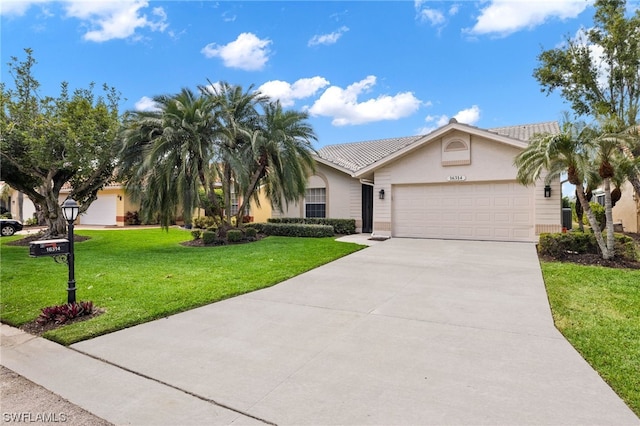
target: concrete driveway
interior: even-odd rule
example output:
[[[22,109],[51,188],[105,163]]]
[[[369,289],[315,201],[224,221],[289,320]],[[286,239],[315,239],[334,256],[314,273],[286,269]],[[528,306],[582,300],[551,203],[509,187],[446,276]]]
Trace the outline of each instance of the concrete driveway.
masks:
[[[20,368],[19,356],[45,350],[54,370],[82,365],[92,369],[90,389],[71,389],[77,384],[72,379],[65,387],[46,377],[50,389],[100,417],[117,424],[444,424],[466,424],[607,425],[640,424],[639,420],[554,328],[534,244],[391,239],[269,288],[73,345],[71,349],[38,340],[3,348],[3,360]],[[69,351],[58,360],[50,351]]]

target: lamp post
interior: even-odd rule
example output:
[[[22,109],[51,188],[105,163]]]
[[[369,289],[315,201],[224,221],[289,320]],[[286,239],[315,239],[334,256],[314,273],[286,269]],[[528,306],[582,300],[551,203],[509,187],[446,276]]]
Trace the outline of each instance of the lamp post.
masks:
[[[64,216],[68,224],[68,231],[69,251],[67,259],[69,273],[68,284],[68,303],[75,303],[76,299],[76,287],[74,261],[74,222],[78,216],[80,207],[75,200],[68,198],[63,203],[61,207]]]

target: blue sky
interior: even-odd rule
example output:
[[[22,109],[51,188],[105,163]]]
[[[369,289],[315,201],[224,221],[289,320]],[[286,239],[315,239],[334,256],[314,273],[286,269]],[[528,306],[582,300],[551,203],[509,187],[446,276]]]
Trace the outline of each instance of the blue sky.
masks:
[[[91,82],[115,86],[125,99],[122,110],[151,108],[150,99],[153,95],[178,93],[183,86],[194,90],[208,82],[226,81],[248,89],[251,85],[294,109],[307,110],[318,137],[317,148],[330,144],[429,133],[455,116],[458,121],[484,128],[557,120],[570,108],[556,95],[546,96],[532,75],[540,51],[559,46],[563,39],[591,26],[594,9],[589,0],[505,1],[300,1],[168,1],[124,0],[113,2],[93,1],[1,0],[1,81],[12,83],[6,64],[12,55],[24,58],[23,48],[32,48],[38,63],[34,69],[44,95],[59,93],[60,82],[68,81],[71,88],[85,87]]]

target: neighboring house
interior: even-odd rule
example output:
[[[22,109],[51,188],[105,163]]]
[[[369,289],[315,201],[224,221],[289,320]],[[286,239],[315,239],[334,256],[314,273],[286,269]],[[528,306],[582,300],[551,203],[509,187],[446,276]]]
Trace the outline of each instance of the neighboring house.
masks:
[[[559,133],[557,122],[550,122],[507,127],[486,130],[452,121],[427,135],[324,146],[318,151],[316,173],[309,178],[306,197],[281,212],[273,211],[275,217],[322,217],[355,219],[358,231],[380,236],[508,241],[536,241],[541,232],[561,232],[561,187],[559,179],[554,180],[546,192],[542,181],[527,188],[517,183],[514,159],[527,145],[530,138],[536,133]]]
[[[85,213],[81,214],[75,224],[82,225],[121,226],[125,226],[125,219],[127,212],[134,212],[139,210],[139,203],[133,202],[130,197],[126,195],[123,185],[119,183],[113,183],[106,186],[97,193],[97,198],[91,204]],[[71,191],[71,187],[66,183],[61,190],[59,199],[61,204],[68,197]]]
[[[621,199],[618,201],[613,209],[613,218],[614,224],[621,224],[624,232],[629,232],[636,233],[640,232],[640,202],[630,182],[625,182],[621,189]],[[604,205],[604,195],[602,195],[602,200],[598,199],[594,200],[600,202]]]
[[[7,193],[6,198],[0,199],[0,207],[1,207],[11,213],[12,218],[24,222],[28,219],[33,218],[36,211],[35,206],[28,197],[16,190],[8,186],[4,181],[0,181],[0,193]]]

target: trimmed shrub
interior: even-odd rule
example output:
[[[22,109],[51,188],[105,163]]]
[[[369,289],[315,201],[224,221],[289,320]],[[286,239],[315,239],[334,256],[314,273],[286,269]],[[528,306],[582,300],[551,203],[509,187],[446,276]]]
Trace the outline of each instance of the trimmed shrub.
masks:
[[[242,241],[243,237],[243,233],[241,230],[237,229],[232,229],[227,232],[227,240],[232,243],[234,242],[238,242]]]
[[[0,214],[0,218],[7,219],[12,219],[12,214],[10,212],[6,212],[1,215]]]
[[[245,230],[250,229],[254,229],[259,233],[264,233],[264,226],[267,224],[263,223],[259,223],[253,222],[255,223],[244,224]]]
[[[202,238],[205,245],[209,245],[214,244],[217,242],[217,233],[215,232],[209,231],[206,231],[202,232]]]
[[[345,235],[354,234],[356,229],[355,223],[355,219],[342,219],[320,218],[271,218],[267,221],[271,223],[310,224],[319,225],[328,225],[333,227],[335,234]]]
[[[561,258],[568,254],[573,253],[582,254],[584,253],[601,254],[593,232],[572,232],[570,233],[556,233],[552,234],[548,233],[540,234],[538,249],[539,254],[557,258]],[[615,255],[631,261],[640,260],[640,251],[637,245],[633,239],[622,234],[615,234]]]
[[[141,222],[138,211],[130,212],[132,211],[127,211],[125,214],[124,221],[126,225],[139,225],[142,223]]]
[[[252,239],[256,238],[257,234],[257,230],[255,228],[251,227],[247,227],[243,230],[245,231],[245,236],[248,238],[252,238]]]
[[[636,243],[633,238],[627,236],[622,234],[616,234],[615,255],[630,260],[640,261],[640,249]]]
[[[194,240],[199,240],[201,237],[201,231],[199,230],[193,230],[192,229],[191,234]]]
[[[320,225],[291,223],[268,223],[263,225],[263,232],[268,235],[278,236],[301,237],[330,237],[334,236],[334,228],[329,225]]]
[[[213,217],[209,216],[201,216],[193,219],[193,226],[197,228],[203,229],[207,229],[210,227],[215,226],[215,220]]]

